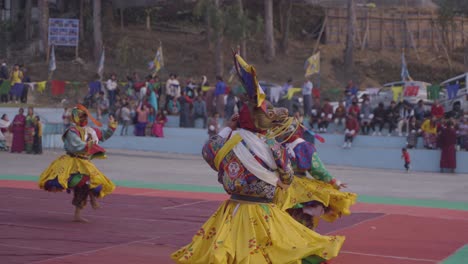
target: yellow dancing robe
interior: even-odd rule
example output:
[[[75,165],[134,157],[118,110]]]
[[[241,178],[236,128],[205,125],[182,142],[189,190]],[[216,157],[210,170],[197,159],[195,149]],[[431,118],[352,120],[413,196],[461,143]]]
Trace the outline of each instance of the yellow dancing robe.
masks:
[[[71,175],[76,174],[88,175],[90,178],[90,189],[94,189],[99,186],[103,186],[97,197],[101,198],[113,192],[115,185],[99,170],[95,166],[90,160],[94,158],[105,158],[105,153],[104,149],[91,142],[91,137],[87,131],[92,128],[85,129],[84,127],[72,126],[66,130],[62,138],[67,154],[61,156],[51,163],[49,167],[40,175],[39,182],[39,188],[44,189],[48,181],[57,179],[62,189],[60,190],[68,190],[68,182]],[[100,141],[104,141],[111,137],[117,124],[109,124],[109,129],[103,131],[93,128],[97,135]]]
[[[225,128],[219,135],[211,138],[205,145],[203,149],[203,157],[214,170],[218,172],[218,180],[223,186],[227,193],[231,195],[231,199],[223,202],[216,212],[208,219],[194,236],[191,243],[172,254],[172,259],[177,263],[205,264],[210,263],[214,264],[281,263],[291,263],[300,264],[306,258],[312,258],[321,261],[332,259],[337,256],[344,241],[344,236],[322,236],[302,225],[272,203],[276,187],[266,182],[250,172],[244,164],[245,160],[239,153],[239,148],[245,147],[251,151],[265,150],[264,154],[270,154],[271,160],[255,161],[259,164],[250,164],[246,166],[262,166],[266,169],[266,164],[270,164],[269,168],[276,173],[278,180],[285,184],[290,184],[294,176],[284,148],[279,144],[273,141],[267,141],[258,136],[254,143],[255,149],[243,136],[240,141],[234,142],[223,131],[230,128]],[[224,139],[221,135],[226,135]]]
[[[292,143],[286,144],[296,176],[291,186],[287,190],[277,189],[275,196],[274,202],[281,210],[285,210],[296,207],[301,204],[312,201],[317,201],[323,204],[327,208],[329,212],[320,217],[325,220],[331,222],[342,216],[351,215],[350,207],[356,202],[357,195],[353,193],[339,191],[337,182],[326,169],[319,157],[312,143],[306,141],[301,138],[297,138]],[[306,176],[307,171],[313,178],[313,179]]]

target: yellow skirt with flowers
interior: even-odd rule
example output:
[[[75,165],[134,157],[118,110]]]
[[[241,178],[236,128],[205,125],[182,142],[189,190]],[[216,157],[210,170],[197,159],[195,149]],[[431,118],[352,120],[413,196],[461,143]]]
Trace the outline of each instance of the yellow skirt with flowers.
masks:
[[[191,243],[172,254],[172,258],[176,263],[207,264],[253,263],[257,264],[268,263],[301,263],[303,258],[313,256],[321,261],[332,259],[337,256],[344,241],[344,237],[338,236],[322,236],[300,224],[284,211],[280,210],[275,204],[257,203],[233,200],[226,200],[219,208],[205,223],[194,236]]]
[[[351,215],[350,207],[356,202],[357,196],[355,193],[343,192],[334,188],[331,184],[317,180],[308,178],[295,176],[291,186],[285,190],[279,188],[276,190],[274,202],[281,210],[285,210],[291,208],[300,203],[311,201],[317,201],[321,203],[330,210],[328,213],[323,215],[321,218],[331,223],[341,216]]]
[[[40,175],[39,182],[39,187],[43,190],[46,183],[50,180],[57,179],[63,190],[68,189],[68,181],[71,175],[76,174],[82,174],[90,176],[90,188],[93,189],[99,186],[103,187],[97,196],[101,198],[113,192],[115,185],[100,171],[99,171],[91,161],[67,155],[63,155],[51,163],[49,167]]]

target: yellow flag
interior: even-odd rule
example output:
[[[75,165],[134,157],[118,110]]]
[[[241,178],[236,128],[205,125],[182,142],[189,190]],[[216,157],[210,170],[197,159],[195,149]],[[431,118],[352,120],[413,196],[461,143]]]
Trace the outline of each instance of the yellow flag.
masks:
[[[283,98],[288,98],[286,99],[291,100],[295,93],[303,91],[302,90],[302,88],[290,88],[287,93]]]
[[[305,75],[306,77],[316,73],[319,73],[320,71],[320,52],[317,52],[317,53],[313,55],[306,60],[305,67]]]
[[[43,91],[44,91],[46,87],[46,83],[48,82],[45,81],[41,81],[43,82],[38,82],[36,83],[37,87],[37,91],[40,91],[38,92],[43,93]]]

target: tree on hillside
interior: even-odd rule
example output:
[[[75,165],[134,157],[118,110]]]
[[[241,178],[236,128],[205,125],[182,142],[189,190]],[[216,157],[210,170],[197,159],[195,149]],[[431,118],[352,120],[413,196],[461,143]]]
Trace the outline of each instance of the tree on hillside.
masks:
[[[94,49],[94,57],[97,61],[100,57],[100,56],[102,49],[103,44],[102,39],[102,35],[101,14],[101,0],[93,0],[93,23]]]
[[[347,27],[346,46],[344,54],[344,62],[345,70],[347,74],[350,74],[353,66],[353,51],[354,47],[355,29],[355,25],[354,21],[356,21],[356,16],[355,5],[354,0],[348,0],[348,16],[347,23],[348,23]]]
[[[218,19],[215,21],[217,26],[215,32],[215,71],[217,76],[223,76],[224,70],[224,66],[223,45],[224,33],[223,31],[224,27],[223,22],[224,22],[221,15],[221,7],[220,0],[214,0],[214,4],[217,11],[216,18]]]
[[[40,27],[40,36],[41,42],[40,49],[41,53],[46,54],[48,49],[48,30],[49,10],[48,1],[46,0],[40,0],[38,1],[38,5],[40,12],[40,19],[39,23]]]
[[[292,8],[292,0],[281,0],[279,8],[280,8],[280,18],[282,38],[281,41],[281,50],[284,54],[288,54],[289,35],[290,29],[290,24]]]
[[[275,52],[275,40],[274,35],[273,14],[273,0],[265,0],[264,2],[265,18],[265,45],[266,49],[265,58],[267,62],[269,62],[273,61],[276,55]]]
[[[32,0],[26,0],[25,7],[24,17],[25,27],[25,40],[31,40],[32,36],[32,27],[31,18],[32,4]]]

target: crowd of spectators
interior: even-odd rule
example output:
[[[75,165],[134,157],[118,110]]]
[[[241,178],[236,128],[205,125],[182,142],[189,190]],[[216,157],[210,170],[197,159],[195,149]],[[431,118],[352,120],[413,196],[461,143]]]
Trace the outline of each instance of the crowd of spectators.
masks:
[[[27,103],[28,89],[28,84],[30,83],[30,79],[27,73],[27,70],[24,66],[17,64],[10,68],[9,68],[4,60],[0,64],[0,103]]]

